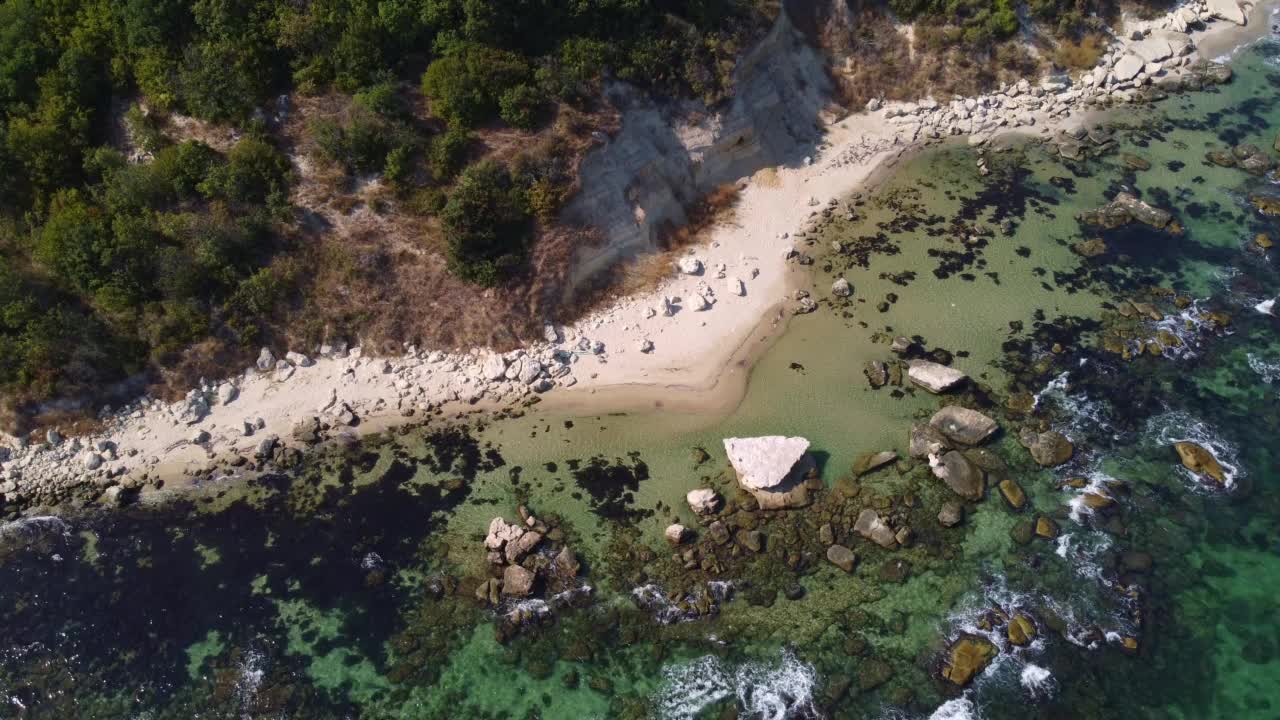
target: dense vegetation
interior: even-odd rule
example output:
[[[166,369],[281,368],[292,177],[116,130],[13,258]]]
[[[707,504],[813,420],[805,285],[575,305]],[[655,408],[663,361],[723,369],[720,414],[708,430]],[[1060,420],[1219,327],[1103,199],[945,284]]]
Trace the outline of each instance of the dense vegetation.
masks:
[[[334,93],[352,99],[342,118],[320,118],[307,127],[319,158],[353,176],[379,175],[419,211],[438,214],[452,271],[472,282],[495,285],[519,272],[536,221],[553,216],[567,184],[565,169],[546,157],[509,166],[489,161],[466,169],[474,132],[499,124],[529,131],[548,121],[559,103],[590,109],[605,71],[665,94],[699,96],[713,103],[727,93],[734,56],[768,20],[751,0],[321,0],[292,4],[276,0],[3,0],[0,4],[0,388],[9,398],[74,392],[169,362],[179,352],[206,338],[245,349],[261,339],[263,323],[298,278],[289,261],[297,233],[290,198],[291,166],[275,122],[279,95]],[[218,151],[196,140],[168,139],[160,126],[169,112],[240,129],[241,138]],[[421,85],[425,109],[405,90]]]

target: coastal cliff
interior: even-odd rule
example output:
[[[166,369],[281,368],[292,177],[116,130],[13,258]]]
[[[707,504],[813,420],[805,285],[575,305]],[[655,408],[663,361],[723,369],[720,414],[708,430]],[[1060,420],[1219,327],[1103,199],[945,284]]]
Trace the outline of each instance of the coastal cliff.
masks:
[[[664,228],[684,226],[688,209],[716,188],[751,175],[763,167],[801,163],[813,150],[821,135],[820,116],[830,101],[831,89],[821,53],[810,45],[783,10],[767,36],[740,61],[734,76],[735,94],[725,107],[714,110],[693,101],[661,103],[625,84],[615,83],[606,90],[610,101],[623,110],[622,130],[584,160],[580,169],[580,191],[565,208],[562,218],[571,223],[596,228],[600,242],[576,250],[566,294],[622,259],[659,248]]]

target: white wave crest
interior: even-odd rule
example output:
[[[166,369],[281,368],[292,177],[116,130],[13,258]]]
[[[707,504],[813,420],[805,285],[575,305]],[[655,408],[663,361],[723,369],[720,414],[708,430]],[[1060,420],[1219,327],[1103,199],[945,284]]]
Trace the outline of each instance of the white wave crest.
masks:
[[[1275,316],[1276,314],[1275,309],[1276,299],[1269,299],[1258,303],[1254,307],[1255,310],[1260,313]]]
[[[981,716],[976,705],[967,696],[946,701],[929,716],[929,720],[979,720]]]
[[[1034,664],[1029,663],[1023,669],[1020,676],[1020,681],[1022,686],[1032,698],[1038,700],[1050,697],[1056,689],[1056,682],[1048,669]]]
[[[1244,477],[1245,473],[1239,459],[1238,449],[1219,435],[1207,424],[1183,412],[1172,412],[1152,418],[1149,424],[1149,431],[1162,445],[1170,447],[1179,442],[1192,442],[1209,450],[1222,468],[1225,480],[1224,485],[1229,491],[1240,477]],[[1177,470],[1197,489],[1206,488],[1206,483],[1190,470],[1176,462]]]
[[[700,616],[695,610],[683,608],[671,601],[660,586],[650,583],[633,589],[631,595],[637,605],[651,614],[658,623],[671,624],[697,620]],[[693,597],[695,601],[704,596],[710,601],[713,608],[729,598],[733,590],[733,583],[729,581],[709,581],[694,590]]]
[[[1268,362],[1258,357],[1252,353],[1247,353],[1247,360],[1250,367],[1259,377],[1264,384],[1271,384],[1280,378],[1280,363]]]
[[[797,659],[791,651],[786,650],[778,661],[751,661],[732,667],[718,657],[707,656],[663,668],[663,683],[654,700],[659,717],[668,720],[692,719],[709,706],[730,697],[735,697],[744,716],[764,720],[781,720],[817,714],[813,696],[816,683],[816,672],[812,666]]]

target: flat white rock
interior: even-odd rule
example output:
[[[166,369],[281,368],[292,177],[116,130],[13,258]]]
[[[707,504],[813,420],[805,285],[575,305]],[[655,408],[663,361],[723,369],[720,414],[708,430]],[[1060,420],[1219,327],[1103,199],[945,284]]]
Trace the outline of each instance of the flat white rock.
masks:
[[[935,394],[945,392],[966,379],[967,375],[960,370],[931,361],[921,360],[911,360],[909,364],[908,377],[913,383]]]
[[[795,466],[805,454],[810,444],[808,440],[801,437],[764,436],[751,438],[727,438],[723,441],[726,452],[732,465],[737,472],[740,485],[748,489],[766,489],[775,487],[784,482]]]

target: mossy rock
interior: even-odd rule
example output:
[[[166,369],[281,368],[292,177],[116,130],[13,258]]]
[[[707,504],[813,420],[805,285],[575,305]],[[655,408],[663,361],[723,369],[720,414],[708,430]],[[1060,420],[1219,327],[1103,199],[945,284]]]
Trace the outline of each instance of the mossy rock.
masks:
[[[966,687],[973,678],[985,670],[998,653],[998,649],[989,641],[981,637],[970,635],[963,635],[949,648],[941,676],[958,687]]]

